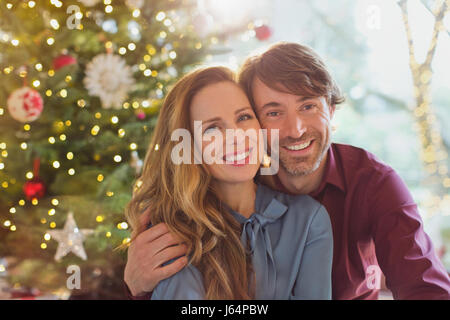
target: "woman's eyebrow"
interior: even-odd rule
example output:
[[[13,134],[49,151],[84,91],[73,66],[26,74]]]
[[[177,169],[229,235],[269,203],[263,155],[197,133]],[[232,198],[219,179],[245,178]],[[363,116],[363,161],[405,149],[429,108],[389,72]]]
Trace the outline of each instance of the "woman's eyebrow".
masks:
[[[219,121],[223,119],[219,117],[214,117],[216,118],[213,118],[206,120],[202,122],[203,124],[211,122]],[[245,107],[239,109],[235,111],[235,115],[236,114],[243,111],[249,109],[253,109],[249,106]]]
[[[249,106],[245,107],[239,109],[235,111],[235,115],[236,114],[240,112],[248,109],[253,109]]]
[[[217,121],[219,121],[222,119],[219,117],[214,117],[216,118],[212,118],[208,120],[202,122],[205,123]]]

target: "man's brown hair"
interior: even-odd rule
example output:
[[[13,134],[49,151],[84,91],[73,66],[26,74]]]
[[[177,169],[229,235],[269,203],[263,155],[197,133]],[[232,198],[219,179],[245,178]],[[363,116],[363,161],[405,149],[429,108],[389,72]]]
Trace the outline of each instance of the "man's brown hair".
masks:
[[[272,45],[266,52],[259,55],[248,58],[244,63],[239,74],[239,81],[249,98],[253,106],[255,105],[253,97],[252,88],[253,83],[256,76],[267,86],[275,90],[279,91],[307,97],[318,97],[325,96],[329,105],[331,106],[339,104],[345,100],[339,88],[333,79],[320,57],[309,47],[295,43],[290,43],[283,42]]]

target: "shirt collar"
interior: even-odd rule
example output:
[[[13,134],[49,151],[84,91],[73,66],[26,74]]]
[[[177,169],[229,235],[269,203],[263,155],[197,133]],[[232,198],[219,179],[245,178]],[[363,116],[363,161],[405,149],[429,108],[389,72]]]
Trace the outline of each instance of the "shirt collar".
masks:
[[[243,223],[252,218],[252,216],[257,215],[262,216],[263,220],[269,223],[274,221],[280,218],[287,211],[288,207],[277,199],[275,197],[273,191],[264,185],[258,184],[256,193],[255,206],[255,213],[248,219],[243,216],[239,213],[233,210],[225,204],[224,204],[237,220],[241,223]]]
[[[327,161],[324,175],[321,183],[317,191],[313,192],[313,195],[316,195],[322,192],[326,185],[327,184],[331,184],[337,187],[345,193],[346,189],[345,183],[342,177],[340,166],[338,164],[338,160],[336,156],[336,152],[334,143],[332,143],[329,148],[327,152]]]
[[[336,154],[336,148],[334,143],[332,143],[329,148],[327,152],[327,162],[325,166],[325,172],[323,176],[322,180],[317,190],[309,194],[313,197],[321,193],[327,184],[331,184],[335,186],[345,193],[346,187],[345,182],[340,171],[341,166],[338,164],[338,160]],[[277,175],[272,178],[272,182],[275,188],[285,193],[291,194],[283,185]]]

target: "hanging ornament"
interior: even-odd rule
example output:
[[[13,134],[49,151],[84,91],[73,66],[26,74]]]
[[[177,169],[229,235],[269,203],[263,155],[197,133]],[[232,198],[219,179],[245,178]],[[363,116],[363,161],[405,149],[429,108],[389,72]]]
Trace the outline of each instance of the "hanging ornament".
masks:
[[[138,175],[142,172],[141,171],[143,165],[143,161],[140,159],[138,154],[137,151],[132,151],[131,154],[130,167],[134,168],[137,176]]]
[[[78,0],[78,2],[82,3],[84,6],[89,7],[95,6],[97,4],[102,0]]]
[[[66,222],[62,230],[48,230],[47,233],[58,242],[57,250],[55,256],[55,260],[59,261],[70,252],[72,252],[83,260],[87,260],[87,256],[83,246],[83,242],[88,235],[94,233],[94,230],[88,229],[78,229],[75,221],[72,212],[69,212],[67,218]]]
[[[54,59],[53,62],[53,67],[55,71],[56,71],[66,66],[72,65],[77,63],[77,59],[72,56],[67,54],[62,54]]]
[[[31,122],[38,119],[43,109],[43,102],[42,98],[38,92],[28,87],[25,86],[21,88],[14,91],[9,97],[7,101],[7,106],[12,118],[23,123],[27,122]]]
[[[116,109],[120,109],[123,103],[128,98],[128,93],[135,82],[132,76],[131,68],[127,66],[125,60],[120,57],[120,56],[112,54],[99,54],[86,66],[86,76],[84,79],[84,84],[90,95],[97,96],[100,98],[103,108],[108,109],[112,108]]]
[[[140,9],[142,8],[144,4],[144,0],[127,0],[125,1],[127,6],[132,9]]]
[[[262,25],[260,26],[255,28],[255,35],[258,40],[262,41],[267,40],[271,37],[272,33],[272,31],[270,27],[266,25]]]
[[[44,183],[41,178],[40,180],[39,173],[40,160],[41,159],[37,158],[34,160],[33,171],[33,178],[29,181],[26,182],[23,187],[23,191],[25,195],[28,200],[37,199],[44,197],[46,190],[46,188]]]
[[[136,112],[136,116],[138,120],[144,120],[146,117],[146,113],[144,111],[140,110]]]

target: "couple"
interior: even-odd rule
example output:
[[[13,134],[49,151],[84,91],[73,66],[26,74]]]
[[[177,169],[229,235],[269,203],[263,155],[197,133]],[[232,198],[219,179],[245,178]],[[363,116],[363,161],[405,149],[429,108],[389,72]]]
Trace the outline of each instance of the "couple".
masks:
[[[294,43],[278,43],[261,55],[247,59],[240,72],[237,83],[232,72],[220,67],[197,70],[180,79],[166,98],[145,160],[140,187],[136,189],[125,213],[133,231],[124,277],[130,297],[141,299],[377,299],[379,287],[373,282],[383,272],[395,299],[450,299],[450,278],[435,253],[430,239],[424,231],[418,209],[404,183],[394,170],[365,150],[351,146],[331,143],[331,123],[336,107],[344,99],[322,60],[310,48]],[[203,138],[231,129],[261,129],[279,129],[279,170],[275,176],[259,175],[260,161],[249,163],[248,158],[257,151],[257,159],[261,159],[260,150],[248,147],[251,142],[247,136],[226,141],[218,148],[213,139]],[[181,128],[201,131],[203,139],[192,141],[193,149],[200,147],[215,151],[215,156],[229,161],[224,164],[174,164],[170,156],[177,142],[171,140],[172,131]],[[236,146],[235,153],[224,153],[226,144]],[[194,121],[201,121],[201,128],[194,128]],[[271,156],[271,144],[266,152]]]

